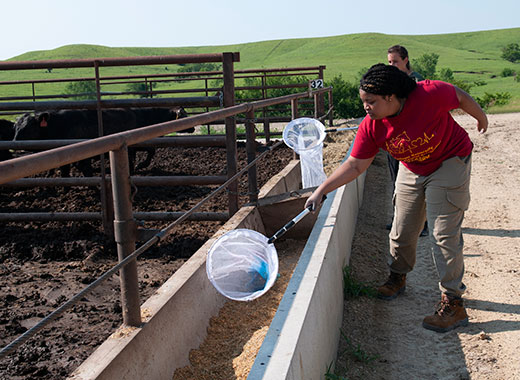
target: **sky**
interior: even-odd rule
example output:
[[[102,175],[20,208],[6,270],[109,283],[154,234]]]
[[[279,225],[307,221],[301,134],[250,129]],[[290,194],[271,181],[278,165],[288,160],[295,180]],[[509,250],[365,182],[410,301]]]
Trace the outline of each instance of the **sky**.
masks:
[[[414,35],[454,33],[520,27],[520,0],[449,0],[394,2],[387,0],[366,0],[362,1],[342,0],[263,0],[259,1],[237,0],[95,0],[10,0],[2,2],[1,42],[0,61],[30,51],[52,49],[71,44],[92,44],[113,47],[173,47],[223,45],[283,39],[335,36],[347,34],[371,32]]]

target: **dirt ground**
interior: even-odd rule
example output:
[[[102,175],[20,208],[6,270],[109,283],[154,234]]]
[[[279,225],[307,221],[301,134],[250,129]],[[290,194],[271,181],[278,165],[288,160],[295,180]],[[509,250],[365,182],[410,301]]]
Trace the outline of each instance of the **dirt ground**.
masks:
[[[108,241],[102,231],[100,222],[48,222],[14,223],[0,222],[0,347],[4,347],[117,263],[117,255],[114,244]],[[118,276],[114,275],[56,321],[0,361],[0,380],[63,379],[88,357],[122,322]],[[192,255],[221,226],[222,222],[186,222],[175,228],[170,236],[138,258],[140,296],[142,303]],[[65,189],[48,187],[27,190],[0,188],[0,212],[43,211],[99,211],[99,191],[95,188],[73,188]],[[225,172],[225,148],[163,148],[158,150],[150,169],[141,171],[138,175],[218,175]],[[192,186],[164,187],[138,187],[133,204],[135,211],[187,211],[219,186]],[[259,186],[283,169],[293,157],[293,152],[283,144],[259,162],[257,170]],[[227,195],[223,192],[199,211],[227,212]],[[247,175],[241,177],[239,190],[242,205],[247,201]],[[240,169],[246,165],[246,153],[243,144],[239,144],[238,155]],[[163,228],[169,223],[146,222],[144,227]]]
[[[475,146],[473,154],[471,189],[472,200],[463,224],[466,292],[464,296],[470,322],[469,326],[443,334],[428,331],[421,326],[423,317],[433,313],[435,304],[439,301],[438,278],[429,250],[429,237],[420,238],[415,269],[408,275],[406,293],[391,302],[363,297],[345,301],[343,326],[335,372],[339,379],[392,380],[410,379],[475,380],[520,380],[520,207],[518,201],[520,195],[520,114],[489,115],[489,130],[482,136],[476,130],[476,122],[468,115],[456,115],[456,119],[468,132]],[[391,221],[391,192],[385,155],[380,154],[368,171],[364,202],[359,216],[350,263],[355,280],[376,286],[385,281],[387,274],[388,233],[384,226]]]

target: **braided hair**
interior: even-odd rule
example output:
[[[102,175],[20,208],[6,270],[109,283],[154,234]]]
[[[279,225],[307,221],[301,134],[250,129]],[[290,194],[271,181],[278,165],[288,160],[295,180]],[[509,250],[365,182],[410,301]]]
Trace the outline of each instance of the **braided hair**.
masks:
[[[360,89],[368,93],[378,95],[389,96],[394,94],[399,98],[407,98],[410,93],[416,88],[416,82],[405,73],[400,70],[396,67],[380,63],[372,66],[363,76],[360,82]]]

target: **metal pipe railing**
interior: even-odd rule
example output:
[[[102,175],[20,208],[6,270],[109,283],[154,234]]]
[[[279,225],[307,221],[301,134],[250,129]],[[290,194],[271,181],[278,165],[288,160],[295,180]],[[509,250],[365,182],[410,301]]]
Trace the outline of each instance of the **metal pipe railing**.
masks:
[[[187,212],[182,215],[147,241],[139,248],[135,250],[136,228],[130,200],[130,181],[127,150],[128,145],[136,144],[159,136],[223,118],[232,118],[241,112],[251,117],[253,111],[271,105],[287,102],[295,104],[294,100],[332,90],[328,88],[296,94],[239,105],[186,118],[102,137],[6,161],[0,163],[0,185],[14,180],[110,151],[111,168],[113,175],[112,187],[115,208],[114,221],[116,240],[118,248],[119,263],[57,309],[0,351],[0,360],[72,306],[116,271],[121,269],[122,293],[125,323],[135,327],[141,323],[137,282],[136,257],[170,234],[175,226],[186,220],[206,202],[237,181],[238,177],[255,165],[257,161],[283,142],[279,142],[248,163],[242,170],[235,172],[227,181]]]
[[[50,150],[36,153],[31,155],[0,162],[0,185],[25,177],[105,153],[112,150],[116,150],[125,145],[134,145],[155,138],[228,117],[232,117],[241,113],[246,113],[247,111],[260,109],[267,106],[289,102],[293,99],[306,98],[310,93],[297,93],[274,98],[236,105],[231,107],[185,118],[144,127],[73,144]],[[330,87],[310,92],[312,93],[331,91]]]
[[[36,69],[59,68],[94,68],[95,64],[101,67],[126,66],[135,65],[180,64],[199,63],[222,62],[224,55],[231,54],[233,61],[240,61],[240,53],[215,53],[213,54],[199,54],[177,55],[150,56],[142,57],[101,58],[89,59],[51,60],[10,62],[0,62],[0,70],[15,70]]]

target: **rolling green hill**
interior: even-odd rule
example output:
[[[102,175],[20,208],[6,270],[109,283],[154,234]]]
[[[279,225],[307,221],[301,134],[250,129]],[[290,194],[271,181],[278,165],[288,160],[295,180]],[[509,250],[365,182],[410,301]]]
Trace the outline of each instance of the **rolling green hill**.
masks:
[[[240,62],[235,64],[236,69],[280,68],[289,67],[326,65],[325,81],[341,74],[345,80],[354,81],[360,70],[379,62],[386,62],[386,48],[397,43],[403,45],[409,50],[411,60],[425,54],[435,53],[440,56],[437,66],[437,71],[443,68],[449,68],[455,73],[455,78],[473,83],[477,81],[486,84],[472,87],[470,91],[473,96],[482,96],[486,93],[509,92],[512,96],[511,102],[507,106],[491,108],[490,112],[501,112],[520,111],[520,82],[515,81],[514,77],[503,78],[499,75],[505,67],[520,73],[520,65],[506,61],[500,57],[504,46],[520,41],[520,28],[448,34],[428,35],[391,35],[376,33],[351,34],[331,37],[277,40],[232,45],[173,48],[115,48],[93,45],[70,45],[51,50],[29,52],[10,59],[9,61],[139,56],[175,54],[195,54],[225,52],[240,52]],[[50,73],[26,71],[22,73],[5,71],[0,73],[0,80],[40,78],[49,78]],[[111,68],[110,75],[127,75],[129,68]],[[81,72],[70,71],[69,78]],[[135,68],[131,73],[138,74],[140,68]]]

